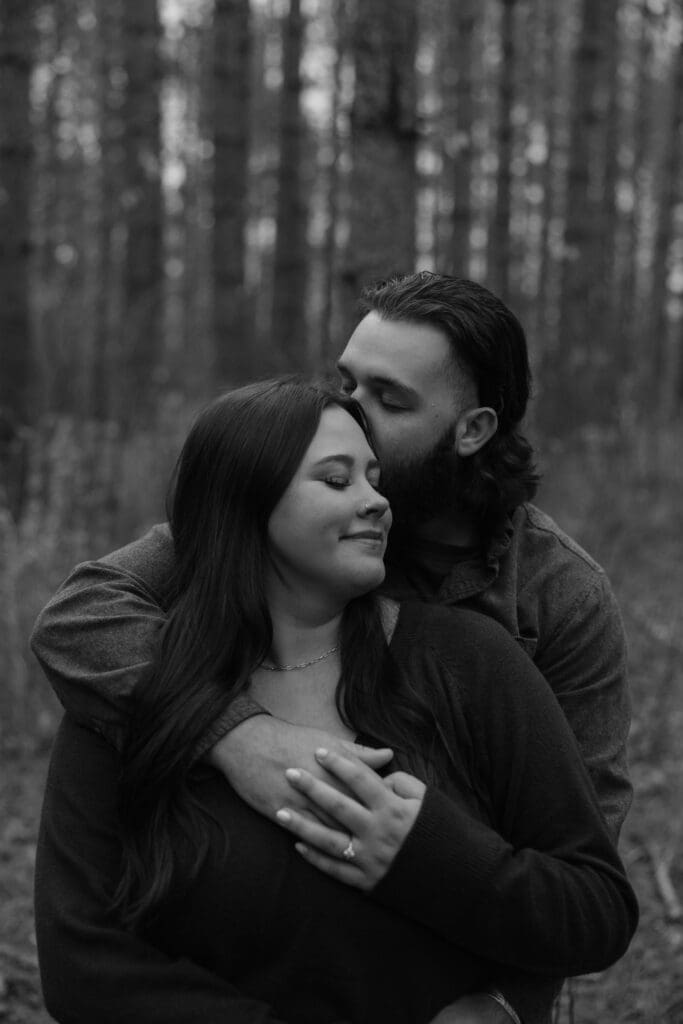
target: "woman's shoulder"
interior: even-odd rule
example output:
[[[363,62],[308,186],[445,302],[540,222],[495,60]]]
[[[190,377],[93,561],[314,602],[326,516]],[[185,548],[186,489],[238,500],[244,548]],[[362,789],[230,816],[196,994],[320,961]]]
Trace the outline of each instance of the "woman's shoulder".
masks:
[[[479,649],[484,643],[488,649],[517,647],[512,637],[496,620],[478,611],[456,606],[447,606],[416,601],[406,601],[400,603],[395,635],[397,642],[420,640],[431,642],[445,651]]]
[[[506,690],[517,694],[521,683],[529,696],[539,687],[547,687],[537,668],[501,624],[480,612],[458,607],[447,607],[410,601],[402,603],[391,647],[392,654],[406,667],[423,668],[427,665],[456,685],[459,690],[477,693],[477,700],[487,700],[492,690],[502,697]]]

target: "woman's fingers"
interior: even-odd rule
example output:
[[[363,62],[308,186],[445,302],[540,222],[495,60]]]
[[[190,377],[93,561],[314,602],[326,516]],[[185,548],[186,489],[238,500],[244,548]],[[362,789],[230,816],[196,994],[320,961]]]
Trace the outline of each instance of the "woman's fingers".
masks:
[[[315,810],[319,808],[342,827],[354,833],[362,828],[367,811],[355,798],[346,795],[327,783],[317,779],[307,771],[300,769],[287,769],[285,775],[291,786],[299,792],[304,794]]]
[[[343,853],[348,847],[350,842],[350,834],[327,826],[318,821],[313,817],[287,807],[278,811],[276,817],[282,825],[304,843],[313,847],[319,852],[339,860],[344,864]]]
[[[306,861],[326,874],[344,883],[365,891],[370,889],[371,885],[365,874],[354,865],[327,855],[302,843],[296,843],[295,848]]]
[[[386,782],[365,765],[324,749],[318,749],[315,757],[332,777],[333,784],[316,779],[312,774],[301,769],[288,769],[285,774],[290,785],[300,794],[304,795],[311,809],[316,812],[320,811],[334,819],[335,827],[330,828],[310,816],[305,817],[289,807],[281,808],[277,815],[278,821],[298,838],[300,847],[299,852],[314,866],[339,879],[364,890],[370,890],[388,871],[419,813],[426,786],[408,773],[398,772]],[[342,782],[352,795],[343,794],[333,785]]]
[[[383,778],[383,784],[389,789],[397,795],[405,799],[422,799],[424,795],[426,788],[425,784],[415,777],[403,771],[397,771]]]
[[[316,760],[328,772],[344,784],[351,793],[367,807],[372,807],[376,802],[384,797],[385,787],[382,780],[377,773],[366,765],[324,748],[318,748],[315,753]]]

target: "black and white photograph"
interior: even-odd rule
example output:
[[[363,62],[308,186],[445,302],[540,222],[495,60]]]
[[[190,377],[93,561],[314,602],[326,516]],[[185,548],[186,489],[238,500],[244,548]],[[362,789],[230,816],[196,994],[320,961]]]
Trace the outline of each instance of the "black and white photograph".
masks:
[[[683,1024],[683,0],[0,0],[0,1023],[29,1024]]]

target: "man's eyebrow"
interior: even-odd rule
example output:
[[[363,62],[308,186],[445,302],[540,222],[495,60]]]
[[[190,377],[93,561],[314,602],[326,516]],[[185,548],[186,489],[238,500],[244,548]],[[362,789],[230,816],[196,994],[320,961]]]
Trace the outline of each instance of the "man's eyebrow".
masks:
[[[378,375],[370,375],[368,379],[372,386],[376,388],[386,388],[399,393],[405,397],[415,400],[419,397],[417,392],[410,386],[395,379]]]
[[[408,385],[403,383],[396,379],[376,374],[372,374],[367,377],[369,383],[375,388],[387,388],[400,393],[405,397],[414,400],[418,400],[419,396],[417,391]],[[337,363],[337,370],[350,376],[354,376],[353,371],[340,360]]]

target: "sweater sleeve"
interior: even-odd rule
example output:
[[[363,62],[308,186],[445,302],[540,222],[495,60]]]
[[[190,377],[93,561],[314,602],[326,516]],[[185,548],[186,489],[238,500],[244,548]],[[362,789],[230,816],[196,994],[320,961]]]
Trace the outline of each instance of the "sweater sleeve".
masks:
[[[62,724],[56,740],[46,790],[38,844],[35,883],[36,932],[43,992],[47,1009],[57,1021],[80,1024],[190,1024],[283,1024],[265,1003],[247,997],[222,978],[188,960],[167,958],[160,950],[120,927],[109,909],[109,896],[115,885],[121,847],[116,832],[115,805],[117,758],[108,743],[66,719]]]
[[[164,622],[173,557],[171,537],[166,526],[157,526],[139,540],[101,559],[77,566],[38,617],[31,639],[31,647],[61,703],[76,721],[102,735],[111,743],[120,748],[130,707],[130,696],[135,686],[150,671],[155,654],[159,631]],[[214,725],[196,751],[198,758],[224,734],[251,716],[265,711],[261,706],[240,696]]]
[[[539,975],[561,977],[602,970],[624,954],[637,924],[637,902],[606,829],[595,794],[564,716],[544,679],[501,628],[477,616],[468,616],[457,630],[451,620],[449,649],[432,651],[450,681],[452,702],[468,719],[479,782],[489,796],[493,828],[474,816],[464,803],[429,787],[416,822],[390,869],[374,890],[375,898],[418,921],[453,942],[503,964]]]

